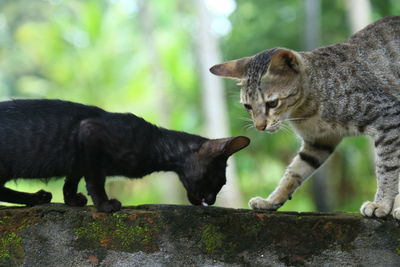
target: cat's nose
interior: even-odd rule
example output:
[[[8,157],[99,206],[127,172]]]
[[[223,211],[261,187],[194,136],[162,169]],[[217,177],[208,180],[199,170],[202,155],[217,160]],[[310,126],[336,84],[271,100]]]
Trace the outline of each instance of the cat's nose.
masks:
[[[265,130],[267,125],[264,123],[262,124],[257,124],[256,127],[258,130],[263,131]]]

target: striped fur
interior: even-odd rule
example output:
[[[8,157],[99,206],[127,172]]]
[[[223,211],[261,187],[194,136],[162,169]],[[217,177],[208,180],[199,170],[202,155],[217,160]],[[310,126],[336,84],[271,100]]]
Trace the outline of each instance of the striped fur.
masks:
[[[278,131],[282,122],[289,121],[303,140],[303,147],[287,169],[278,187],[267,199],[257,197],[250,200],[250,207],[256,209],[276,209],[289,199],[299,185],[317,169],[328,158],[342,138],[346,136],[363,135],[371,136],[375,140],[376,156],[376,171],[378,188],[373,202],[365,202],[361,209],[362,214],[370,217],[374,216],[379,217],[386,216],[393,209],[395,218],[400,219],[400,208],[393,207],[394,200],[399,191],[400,149],[400,17],[387,17],[372,24],[352,36],[345,42],[305,52],[298,52],[283,48],[276,48],[268,50],[246,59],[247,72],[242,72],[241,76],[232,77],[240,80],[242,85],[241,102],[248,107],[256,128],[270,132]],[[272,100],[278,100],[278,105],[273,108],[269,107]],[[220,64],[218,68],[223,69],[224,64]]]

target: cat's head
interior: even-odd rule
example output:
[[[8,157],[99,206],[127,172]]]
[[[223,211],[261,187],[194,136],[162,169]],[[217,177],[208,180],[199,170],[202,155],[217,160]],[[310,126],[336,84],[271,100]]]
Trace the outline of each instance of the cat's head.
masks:
[[[241,102],[251,115],[253,120],[254,125],[258,130],[272,132],[279,130],[281,123],[291,118],[291,113],[300,105],[303,93],[302,86],[303,72],[301,56],[297,52],[282,48],[274,48],[260,53],[254,56],[230,61],[213,66],[210,70],[213,74],[224,77],[231,78],[238,80],[241,87]]]
[[[184,159],[183,168],[179,174],[181,180],[187,192],[188,200],[194,205],[212,205],[215,201],[218,193],[226,182],[226,178],[225,173],[227,164],[227,160],[231,155],[247,146],[251,141],[246,137],[240,136],[227,138],[206,140],[196,151]]]

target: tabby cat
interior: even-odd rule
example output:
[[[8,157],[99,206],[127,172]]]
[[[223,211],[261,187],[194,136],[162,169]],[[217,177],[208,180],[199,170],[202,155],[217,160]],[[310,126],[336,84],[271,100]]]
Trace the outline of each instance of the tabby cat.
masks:
[[[13,100],[0,103],[0,201],[23,204],[31,206],[51,202],[52,194],[41,190],[35,193],[19,192],[3,187],[8,180],[19,178],[45,178],[66,176],[63,190],[65,204],[72,206],[84,206],[87,202],[86,197],[77,191],[79,181],[84,176],[88,193],[98,211],[111,212],[121,209],[121,203],[115,199],[108,199],[104,186],[106,176],[126,176],[132,178],[138,178],[155,171],[173,171],[177,173],[186,190],[189,201],[195,205],[211,205],[216,201],[216,196],[226,181],[225,174],[226,162],[229,156],[247,146],[250,140],[243,136],[210,140],[196,135],[159,128],[132,114],[110,113],[96,107],[58,100]]]
[[[400,150],[400,17],[386,17],[372,24],[350,37],[347,41],[306,52],[298,52],[284,48],[273,48],[252,56],[230,61],[214,66],[209,70],[214,74],[239,80],[241,87],[241,102],[251,115],[255,126],[258,130],[272,133],[277,131],[283,122],[289,121],[303,141],[301,150],[288,167],[278,187],[266,198],[258,197],[252,198],[249,202],[250,208],[257,209],[276,210],[284,204],[304,181],[308,177],[324,163],[344,136],[367,135],[373,137],[376,153],[377,191],[373,202],[367,201],[361,207],[361,214],[370,217],[384,217],[392,211],[395,218],[400,220],[400,197],[393,203],[399,192]]]

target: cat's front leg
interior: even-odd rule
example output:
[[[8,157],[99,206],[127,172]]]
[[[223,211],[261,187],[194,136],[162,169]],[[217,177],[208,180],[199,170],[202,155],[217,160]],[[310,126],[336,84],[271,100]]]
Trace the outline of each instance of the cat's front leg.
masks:
[[[86,185],[88,193],[91,197],[94,205],[99,212],[103,212],[110,213],[115,211],[119,211],[121,208],[121,204],[118,200],[114,199],[108,199],[104,186],[105,186],[105,176],[103,175],[91,176],[93,175],[86,175],[85,177]]]
[[[367,201],[362,205],[360,210],[363,215],[369,217],[383,217],[387,215],[391,212],[395,199],[399,191],[398,187],[400,168],[399,162],[400,154],[398,147],[400,144],[400,136],[389,127],[391,126],[382,126],[382,133],[375,139],[376,163],[377,191],[373,202]],[[387,132],[383,131],[388,128]]]
[[[276,210],[285,203],[302,183],[306,179],[325,162],[334,150],[336,146],[341,140],[327,140],[311,142],[305,141],[301,150],[297,156],[293,160],[286,170],[284,175],[280,182],[279,186],[265,199],[261,197],[254,197],[249,202],[249,206],[254,209]]]

